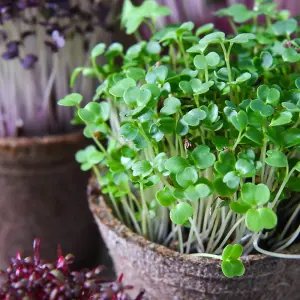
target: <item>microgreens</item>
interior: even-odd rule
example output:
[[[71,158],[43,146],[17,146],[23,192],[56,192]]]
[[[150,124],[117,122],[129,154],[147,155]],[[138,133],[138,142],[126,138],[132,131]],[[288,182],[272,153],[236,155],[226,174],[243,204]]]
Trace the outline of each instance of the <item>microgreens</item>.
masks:
[[[297,215],[300,206],[299,195],[293,193],[299,191],[299,161],[300,131],[299,126],[300,62],[298,30],[294,19],[290,19],[287,13],[277,11],[274,5],[264,5],[257,1],[255,12],[240,4],[219,11],[217,15],[228,16],[235,33],[227,36],[222,32],[214,30],[210,23],[196,30],[192,22],[170,26],[156,32],[153,21],[168,10],[159,7],[152,1],[146,1],[139,7],[133,6],[130,1],[126,1],[122,18],[123,24],[129,33],[135,32],[141,23],[146,23],[154,33],[149,41],[139,41],[125,51],[119,44],[113,44],[107,48],[98,46],[92,51],[91,68],[100,82],[93,101],[81,108],[74,98],[74,106],[78,106],[78,116],[86,125],[85,134],[94,140],[96,146],[90,146],[76,157],[83,170],[93,168],[104,194],[108,194],[117,217],[140,234],[151,240],[170,246],[175,240],[180,252],[221,259],[223,272],[227,277],[240,276],[244,273],[244,267],[239,257],[255,250],[270,255],[285,257],[290,255],[275,252],[284,250],[296,240],[300,230]],[[93,52],[107,57],[107,64],[100,66],[94,63]],[[267,23],[259,23],[256,18],[264,13]],[[62,105],[73,103],[68,96],[58,103]],[[269,251],[263,250],[258,243],[262,238]],[[102,147],[101,138],[108,140],[107,148]],[[79,75],[76,68],[73,80]]]
[[[105,299],[110,300],[119,299],[130,300],[132,299],[126,292],[134,287],[123,284],[123,275],[120,276],[117,281],[112,282],[102,274],[105,267],[99,266],[92,270],[86,269],[75,271],[71,271],[75,258],[72,254],[63,255],[60,245],[57,252],[58,256],[56,261],[46,261],[41,259],[40,250],[40,238],[35,238],[33,245],[33,256],[23,258],[19,250],[15,258],[11,258],[11,263],[5,271],[0,270],[0,276],[1,280],[0,287],[0,295],[1,299],[49,299],[53,300],[64,299]],[[134,299],[139,300],[143,299],[144,291],[143,289]]]

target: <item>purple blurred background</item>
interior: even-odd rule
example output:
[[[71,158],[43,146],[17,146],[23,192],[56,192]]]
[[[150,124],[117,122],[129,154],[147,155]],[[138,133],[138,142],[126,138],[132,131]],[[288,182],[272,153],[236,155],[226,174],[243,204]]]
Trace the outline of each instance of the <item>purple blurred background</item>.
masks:
[[[212,22],[216,24],[216,27],[222,26],[222,20],[219,18],[214,16],[213,13],[217,10],[235,3],[240,3],[245,5],[249,8],[253,8],[254,0],[156,0],[159,4],[168,6],[172,11],[172,15],[168,17],[163,21],[161,21],[163,26],[165,20],[168,23],[177,23],[187,21],[192,21],[198,26],[207,23]],[[293,16],[300,14],[300,0],[274,0],[274,2],[277,2],[280,9],[288,9]]]
[[[229,25],[224,18],[221,18],[214,16],[214,12],[221,8],[223,8],[235,3],[240,3],[245,5],[249,8],[253,8],[254,0],[156,0],[159,4],[168,6],[172,10],[172,15],[168,17],[158,20],[159,26],[163,26],[167,23],[176,23],[188,21],[192,21],[198,26],[207,23],[214,23],[216,27],[220,29],[225,31],[230,30]],[[293,16],[300,15],[300,0],[273,0],[278,3],[278,8],[283,9],[288,9]]]

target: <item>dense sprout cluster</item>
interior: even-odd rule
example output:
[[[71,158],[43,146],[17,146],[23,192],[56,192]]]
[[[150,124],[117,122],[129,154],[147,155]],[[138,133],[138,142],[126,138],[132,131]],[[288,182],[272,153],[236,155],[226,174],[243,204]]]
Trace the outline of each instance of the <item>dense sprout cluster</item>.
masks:
[[[86,54],[99,38],[109,40],[110,36],[108,32],[111,28],[116,7],[114,1],[103,0],[99,1],[55,0],[0,1],[0,66],[1,70],[0,79],[0,136],[36,135],[67,132],[71,130],[70,122],[73,112],[69,110],[62,111],[56,107],[56,101],[71,91],[68,83],[72,71],[78,63],[85,64],[88,58]],[[91,92],[94,82],[89,80],[80,80],[76,86],[88,97],[92,96]],[[85,75],[90,76],[88,70]]]
[[[76,299],[121,300],[131,300],[125,291],[133,288],[122,284],[123,275],[115,282],[110,282],[104,277],[101,274],[104,268],[100,266],[92,270],[85,269],[80,271],[70,271],[69,267],[74,262],[74,256],[70,254],[63,256],[60,246],[58,249],[58,259],[55,263],[40,260],[40,240],[35,238],[34,245],[34,253],[33,257],[22,258],[20,252],[13,259],[6,271],[1,271],[0,299],[11,300],[25,299],[50,300]],[[134,300],[141,300],[145,292],[141,292]]]
[[[144,1],[139,7],[126,0],[122,16],[122,23],[128,33],[134,33],[139,40],[137,30],[144,22],[153,33],[150,41],[139,41],[124,52],[122,45],[115,43],[107,47],[102,43],[95,46],[91,53],[92,64],[100,83],[91,102],[81,107],[82,96],[78,94],[67,95],[58,104],[77,107],[76,119],[86,124],[84,134],[96,143],[77,153],[76,158],[83,170],[94,169],[103,193],[108,195],[117,217],[136,231],[149,239],[186,253],[222,259],[223,273],[229,277],[242,275],[245,271],[239,256],[256,251],[269,255],[288,258],[300,258],[300,256],[281,253],[299,239],[300,227],[299,221],[300,201],[299,197],[300,95],[300,77],[299,28],[296,19],[289,18],[288,11],[276,11],[276,4],[257,1],[253,11],[240,4],[218,11],[216,15],[228,17],[232,25],[233,34],[226,36],[224,32],[215,30],[213,24],[207,24],[195,29],[192,22],[169,26],[157,32],[154,25],[157,18],[167,13],[167,7],[160,7],[153,1]],[[95,64],[95,58],[103,55],[107,58],[107,63],[102,65]],[[84,68],[78,68],[73,72],[72,83]],[[102,144],[101,137],[109,140],[107,149]]]

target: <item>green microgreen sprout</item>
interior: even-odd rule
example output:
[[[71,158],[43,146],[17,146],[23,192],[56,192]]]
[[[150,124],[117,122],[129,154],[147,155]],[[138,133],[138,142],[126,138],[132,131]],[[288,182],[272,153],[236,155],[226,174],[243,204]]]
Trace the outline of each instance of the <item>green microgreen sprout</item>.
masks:
[[[300,258],[299,254],[287,254],[283,251],[296,241],[300,232],[299,218],[300,204],[299,196],[300,176],[299,150],[300,146],[300,47],[299,30],[286,11],[277,11],[274,5],[266,5],[257,0],[253,11],[238,3],[217,13],[228,17],[235,33],[231,36],[214,29],[211,23],[197,29],[192,22],[169,26],[157,31],[154,25],[157,17],[167,14],[169,9],[157,5],[153,0],[144,1],[141,6],[133,6],[129,0],[125,2],[121,21],[128,34],[134,33],[139,41],[126,50],[120,43],[114,43],[107,47],[101,43],[92,50],[90,67],[75,68],[71,82],[72,86],[80,73],[89,72],[100,81],[94,97],[86,106],[81,106],[81,97],[77,94],[68,95],[60,101],[60,105],[77,107],[76,119],[85,124],[84,135],[94,140],[94,144],[79,152],[76,157],[83,170],[93,169],[104,194],[107,194],[116,215],[125,224],[148,239],[175,249],[182,253],[222,260],[221,270],[227,278],[244,275],[243,257],[256,251],[267,255],[284,258]],[[140,40],[138,29],[143,22],[151,28],[152,35],[149,41]],[[100,66],[97,62],[100,55],[106,57],[106,64]],[[260,15],[265,15],[266,23],[257,22]]]

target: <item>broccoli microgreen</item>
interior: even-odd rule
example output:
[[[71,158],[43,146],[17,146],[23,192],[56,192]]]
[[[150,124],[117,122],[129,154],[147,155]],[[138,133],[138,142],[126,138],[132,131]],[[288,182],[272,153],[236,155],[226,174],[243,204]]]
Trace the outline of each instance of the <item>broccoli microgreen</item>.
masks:
[[[229,18],[235,32],[232,36],[216,30],[209,24],[195,30],[192,22],[167,27],[157,32],[154,25],[156,18],[167,13],[166,7],[159,7],[152,1],[146,1],[140,6],[134,6],[127,0],[124,7],[122,22],[128,33],[138,33],[137,28],[145,22],[153,32],[150,42],[139,40],[124,53],[120,44],[113,44],[106,49],[101,43],[92,50],[92,69],[99,79],[100,83],[93,101],[81,108],[78,95],[69,95],[58,104],[78,107],[78,116],[85,124],[99,149],[89,147],[76,155],[83,169],[93,168],[102,187],[102,192],[108,194],[115,213],[121,220],[148,239],[170,246],[171,241],[178,244],[178,251],[222,260],[222,269],[225,277],[242,276],[245,270],[240,258],[244,249],[246,254],[255,249],[268,255],[290,257],[283,253],[276,253],[288,247],[300,235],[295,211],[299,211],[299,196],[291,198],[291,193],[299,191],[298,183],[300,134],[299,100],[300,76],[298,72],[300,63],[299,44],[294,20],[271,7],[258,3],[255,11],[248,10],[244,5],[236,4],[217,13]],[[107,57],[107,64],[96,66],[93,56],[100,53]],[[261,249],[258,243],[262,237],[273,252]],[[258,23],[257,17],[265,14],[266,23]],[[107,139],[108,145],[105,150],[99,137]],[[286,227],[277,226],[280,220]],[[79,69],[75,69],[74,76],[78,75]],[[104,130],[104,124],[110,125]]]

